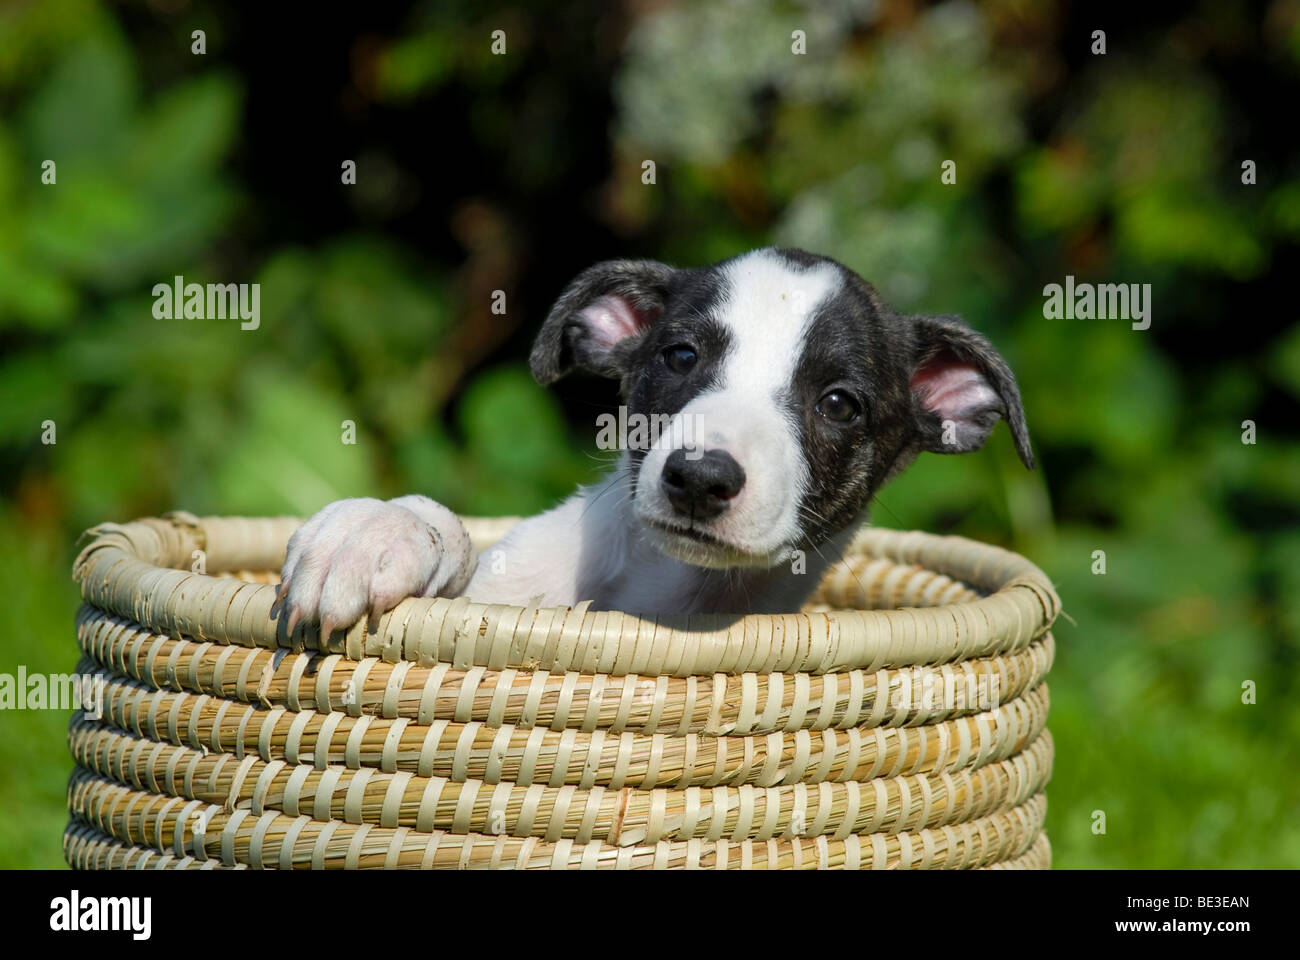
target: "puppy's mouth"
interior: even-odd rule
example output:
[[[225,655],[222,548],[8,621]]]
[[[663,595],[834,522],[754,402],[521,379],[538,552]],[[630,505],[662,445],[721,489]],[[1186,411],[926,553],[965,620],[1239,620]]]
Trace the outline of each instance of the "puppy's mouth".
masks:
[[[694,565],[715,568],[725,568],[741,566],[771,566],[776,558],[770,553],[757,554],[742,548],[692,524],[679,524],[648,517],[641,517],[642,522],[652,535],[657,547],[664,553]]]

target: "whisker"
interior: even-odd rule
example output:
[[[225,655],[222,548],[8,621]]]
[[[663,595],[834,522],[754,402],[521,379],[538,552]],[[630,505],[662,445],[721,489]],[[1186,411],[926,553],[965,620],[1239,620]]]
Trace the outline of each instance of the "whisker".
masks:
[[[848,571],[857,583],[861,591],[864,601],[870,595],[866,585],[849,564],[843,564],[843,568]],[[815,543],[809,538],[804,536],[808,543],[818,554],[826,564],[828,570],[832,563]],[[800,510],[806,509],[811,510],[811,508],[805,508],[801,503]],[[822,517],[822,522],[829,523],[829,521]]]
[[[620,475],[625,469],[621,466],[616,469],[615,475],[607,485],[595,496],[589,499],[584,506],[579,518],[579,522],[586,518],[587,513],[595,503],[612,491],[619,490],[628,494],[628,499],[632,498],[630,492],[623,490],[623,484],[619,481],[623,479]],[[616,502],[615,506],[621,506],[621,503]]]
[[[902,520],[876,495],[870,501],[872,505],[878,505],[884,509],[893,519],[897,525],[897,529],[901,529],[904,525]]]

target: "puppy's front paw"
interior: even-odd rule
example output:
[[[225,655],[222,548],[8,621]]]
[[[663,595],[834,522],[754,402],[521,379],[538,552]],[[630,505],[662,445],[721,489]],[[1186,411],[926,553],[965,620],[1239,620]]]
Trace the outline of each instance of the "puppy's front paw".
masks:
[[[455,578],[466,559],[457,555],[460,537],[449,552],[440,531],[406,507],[369,498],[337,501],[310,518],[290,539],[272,617],[288,612],[287,628],[290,633],[300,621],[317,623],[324,638],[335,629],[352,625],[367,611],[375,618],[408,596],[436,595]]]

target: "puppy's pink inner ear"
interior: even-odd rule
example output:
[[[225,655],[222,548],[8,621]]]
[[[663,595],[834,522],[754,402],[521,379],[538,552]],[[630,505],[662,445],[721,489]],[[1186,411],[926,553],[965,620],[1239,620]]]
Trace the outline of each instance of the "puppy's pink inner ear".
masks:
[[[648,327],[653,318],[643,312],[637,312],[628,301],[616,295],[605,295],[594,301],[581,311],[580,315],[585,322],[594,345],[609,349],[628,337],[638,335]]]
[[[999,397],[976,364],[961,360],[950,354],[943,354],[921,366],[912,377],[911,386],[925,407],[940,418],[946,420],[966,419],[981,411],[999,407],[1001,403]]]

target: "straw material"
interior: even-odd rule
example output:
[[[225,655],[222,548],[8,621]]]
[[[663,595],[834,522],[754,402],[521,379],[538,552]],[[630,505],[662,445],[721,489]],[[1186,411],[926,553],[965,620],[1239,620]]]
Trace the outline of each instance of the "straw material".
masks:
[[[966,540],[869,529],[860,534],[802,611],[785,615],[641,617],[575,608],[532,608],[420,597],[326,639],[302,625],[290,636],[268,615],[285,546],[299,520],[196,517],[180,514],[90,530],[74,570],[86,602],[76,618],[82,672],[103,676],[101,712],[75,715],[68,738],[77,766],[69,786],[68,862],[82,868],[978,868],[1041,869],[1051,864],[1042,824],[1053,746],[1045,727],[1057,597],[1041,571],[1015,554]],[[498,537],[513,520],[466,520],[480,549]]]
[[[64,844],[66,860],[76,869],[229,869],[240,870],[249,869],[249,865],[241,862],[228,865],[217,859],[200,860],[188,855],[178,857],[173,851],[161,852],[151,847],[141,847],[119,841],[85,825],[69,827]],[[991,870],[1043,870],[1051,867],[1051,848],[1046,834],[1042,832],[1024,854],[974,869]],[[858,866],[885,868],[887,864],[882,861]],[[810,870],[819,864],[805,860],[803,865]]]

